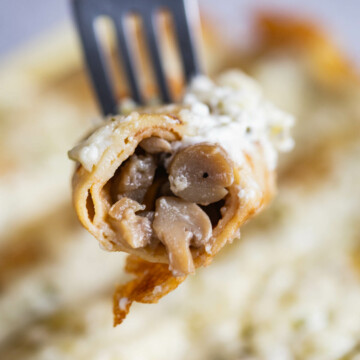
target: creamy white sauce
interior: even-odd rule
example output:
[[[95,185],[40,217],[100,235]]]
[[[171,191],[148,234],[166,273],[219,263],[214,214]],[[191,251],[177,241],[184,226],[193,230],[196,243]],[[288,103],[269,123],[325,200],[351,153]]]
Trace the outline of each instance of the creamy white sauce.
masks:
[[[112,145],[112,138],[115,132],[115,129],[119,122],[123,122],[132,120],[136,118],[138,114],[135,112],[128,116],[119,118],[112,118],[104,124],[99,127],[87,138],[81,142],[71,150],[68,153],[70,159],[80,162],[85,169],[90,172],[93,168],[100,160],[105,150]]]
[[[290,135],[290,129],[294,123],[294,118],[276,107],[264,98],[261,89],[257,83],[248,76],[237,70],[233,70],[225,73],[215,82],[204,76],[197,76],[191,83],[183,99],[184,105],[189,105],[190,109],[181,110],[181,118],[187,122],[189,130],[181,141],[181,146],[194,143],[205,142],[217,143],[223,147],[237,164],[241,164],[244,158],[243,150],[250,153],[255,149],[255,145],[260,143],[264,150],[268,167],[273,170],[277,164],[277,151],[289,151],[293,146],[293,141]],[[176,148],[179,144],[174,144]]]
[[[76,161],[79,161],[87,171],[91,171],[94,165],[98,163],[103,153],[111,144],[111,138],[113,133],[114,127],[114,123],[107,123],[107,124],[99,128],[90,136],[85,140],[71,150],[70,150],[68,154],[70,158]]]
[[[260,86],[252,79],[240,71],[232,70],[221,75],[215,82],[202,75],[195,77],[187,89],[182,102],[187,107],[180,111],[180,116],[187,125],[187,131],[182,140],[172,144],[174,151],[184,146],[201,142],[217,143],[225,149],[234,162],[240,165],[244,159],[244,151],[250,154],[259,143],[263,148],[269,170],[277,166],[277,151],[289,151],[293,146],[293,141],[290,135],[290,129],[294,123],[294,118],[276,107],[264,98]],[[117,117],[115,121],[108,121],[91,135],[68,153],[70,158],[80,162],[86,170],[91,171],[100,160],[104,152],[112,143],[112,137],[115,132],[116,125],[120,122],[134,120],[137,116],[137,112],[132,112],[129,116]]]

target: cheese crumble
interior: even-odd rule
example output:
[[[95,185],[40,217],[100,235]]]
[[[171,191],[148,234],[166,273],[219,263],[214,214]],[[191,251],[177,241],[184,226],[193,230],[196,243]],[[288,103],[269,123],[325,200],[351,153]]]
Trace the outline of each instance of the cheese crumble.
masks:
[[[214,81],[203,75],[198,75],[193,79],[184,95],[182,102],[184,109],[180,111],[180,117],[187,126],[187,130],[182,140],[172,144],[174,150],[187,145],[202,142],[207,142],[219,144],[226,150],[231,158],[239,165],[244,161],[244,152],[251,154],[259,144],[263,147],[268,169],[273,170],[277,166],[277,151],[288,151],[292,149],[294,142],[290,135],[290,130],[294,123],[294,118],[276,107],[264,98],[260,86],[252,79],[238,70],[230,70],[223,74]],[[85,140],[69,152],[69,158],[80,162],[87,171],[91,171],[100,160],[105,150],[112,145],[112,136],[116,126],[119,122],[130,121],[138,113],[134,112],[129,115],[108,121]]]

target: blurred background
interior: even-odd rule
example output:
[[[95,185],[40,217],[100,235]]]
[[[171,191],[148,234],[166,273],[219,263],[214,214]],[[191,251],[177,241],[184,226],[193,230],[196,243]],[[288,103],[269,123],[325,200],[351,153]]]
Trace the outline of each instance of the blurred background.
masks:
[[[279,192],[271,206],[242,229],[242,239],[226,247],[208,268],[200,269],[175,291],[155,305],[135,304],[125,322],[117,328],[112,328],[112,295],[115,285],[126,280],[123,270],[125,254],[101,251],[96,241],[79,224],[72,208],[70,180],[74,165],[67,157],[67,151],[99,120],[99,113],[83,64],[78,40],[71,20],[69,2],[64,0],[0,0],[0,359],[83,359],[110,360],[165,359],[212,360],[297,359],[326,360],[360,360],[360,83],[358,74],[360,63],[359,20],[360,3],[356,0],[200,0],[205,62],[210,76],[230,67],[240,68],[255,78],[263,88],[265,95],[280,107],[294,114],[298,120],[293,132],[296,144],[294,152],[282,154],[278,172]]]
[[[261,9],[297,14],[321,23],[331,35],[335,37],[340,45],[354,60],[360,62],[360,44],[356,30],[360,5],[357,0],[349,0],[345,1],[337,0],[319,0],[315,1],[307,0],[228,0],[221,2],[214,0],[200,0],[199,3],[205,16],[219,20],[218,32],[231,39],[238,47],[243,43],[249,44],[246,36],[249,31],[249,24],[254,11]],[[2,0],[0,6],[0,56],[4,56],[9,52],[25,44],[45,32],[50,31],[60,24],[71,22],[70,1],[64,0],[51,1],[41,0]],[[243,35],[241,39],[234,39],[234,33]]]

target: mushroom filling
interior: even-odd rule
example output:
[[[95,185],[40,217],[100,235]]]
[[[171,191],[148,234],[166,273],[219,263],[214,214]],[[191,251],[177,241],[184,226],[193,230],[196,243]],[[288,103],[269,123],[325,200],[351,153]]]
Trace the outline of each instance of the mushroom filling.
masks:
[[[115,232],[118,240],[122,245],[133,248],[139,248],[151,245],[162,244],[166,249],[168,256],[170,267],[174,275],[180,276],[194,272],[194,265],[190,248],[199,248],[205,246],[211,237],[213,230],[221,218],[221,209],[224,205],[227,189],[234,182],[233,164],[224,149],[215,144],[203,143],[187,146],[175,152],[169,142],[160,138],[152,137],[146,139],[141,142],[132,156],[120,166],[109,183],[112,205],[108,213],[108,220]]]

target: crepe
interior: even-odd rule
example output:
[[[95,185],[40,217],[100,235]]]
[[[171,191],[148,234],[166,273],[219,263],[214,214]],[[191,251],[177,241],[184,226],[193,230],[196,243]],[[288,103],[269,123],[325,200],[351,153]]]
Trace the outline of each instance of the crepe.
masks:
[[[239,227],[265,206],[275,194],[275,172],[277,160],[277,150],[289,150],[293,145],[289,132],[294,118],[275,107],[264,99],[258,85],[240,71],[230,71],[219,76],[215,82],[203,76],[195,78],[184,97],[183,103],[137,109],[128,114],[108,118],[105,123],[77,146],[69,152],[70,157],[79,162],[73,178],[73,200],[76,211],[83,226],[98,239],[103,249],[110,251],[123,251],[131,254],[127,261],[126,270],[135,275],[135,279],[117,288],[114,298],[115,325],[122,322],[133,301],[153,303],[174,289],[200,266],[208,265],[219,251],[228,243],[239,237]]]

